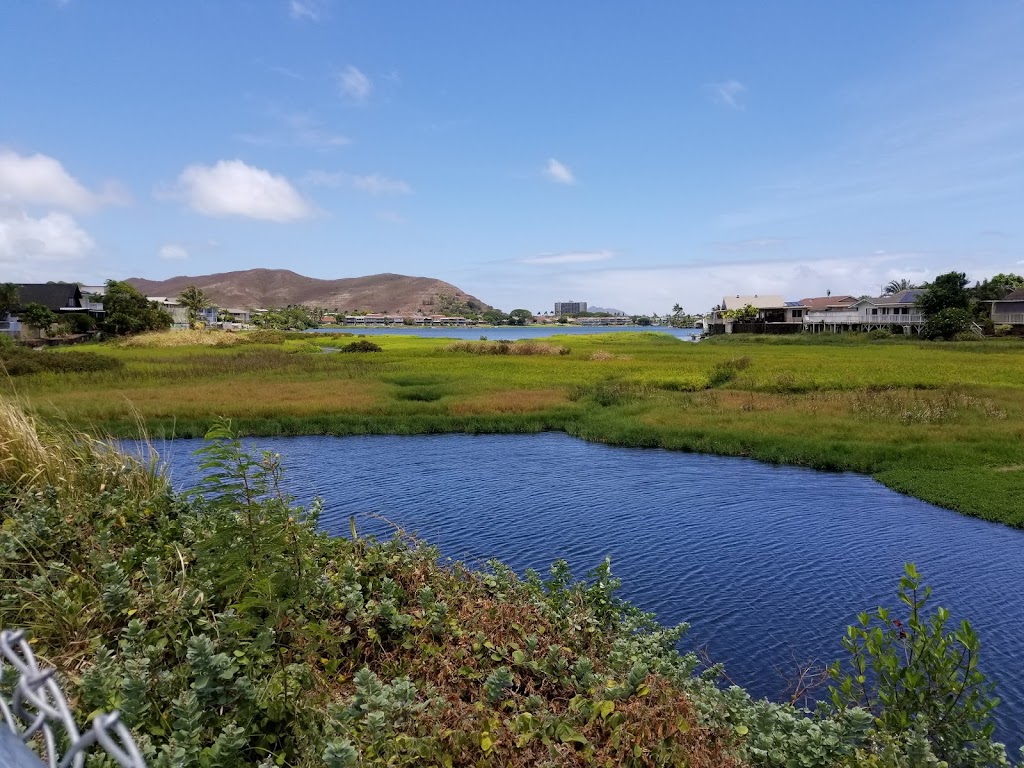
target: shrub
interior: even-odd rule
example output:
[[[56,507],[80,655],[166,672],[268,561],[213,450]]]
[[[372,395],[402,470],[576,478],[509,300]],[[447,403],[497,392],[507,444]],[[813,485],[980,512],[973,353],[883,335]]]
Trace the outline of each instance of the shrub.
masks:
[[[708,375],[708,388],[712,388],[721,386],[733,380],[739,372],[747,369],[750,365],[751,361],[749,357],[745,356],[718,363],[713,367]]]
[[[70,332],[77,334],[90,333],[96,330],[97,326],[96,320],[88,314],[75,312],[77,313],[68,313],[62,316],[62,320],[66,322],[69,328]]]
[[[285,332],[274,330],[262,329],[247,334],[243,337],[247,342],[255,344],[283,344],[286,338]]]
[[[384,350],[379,345],[369,340],[359,340],[350,343],[340,348],[339,351],[345,353],[374,352],[380,352]]]
[[[890,339],[894,332],[889,328],[879,328],[867,332],[867,338],[873,340],[881,340]]]
[[[995,325],[993,331],[996,336],[1007,336],[1011,334],[1013,330],[1013,326],[1009,324],[998,324],[1000,325]]]
[[[456,352],[463,352],[480,355],[520,355],[524,356],[535,355],[567,355],[571,353],[570,348],[526,340],[515,341],[504,339],[492,343],[484,342],[457,341],[450,344],[446,347],[447,351]]]
[[[119,359],[92,352],[54,352],[34,351],[24,348],[14,348],[9,350],[0,350],[0,362],[10,376],[26,375],[48,371],[58,373],[86,373],[119,370],[125,366]]]
[[[994,687],[978,669],[979,639],[966,619],[953,632],[945,629],[950,613],[940,606],[928,617],[924,612],[932,591],[922,583],[913,563],[909,563],[899,584],[898,597],[910,610],[904,619],[895,618],[889,610],[880,607],[875,614],[861,613],[858,625],[851,626],[842,642],[849,655],[845,675],[837,663],[831,671],[839,684],[829,688],[836,708],[860,707],[872,713],[881,731],[901,738],[921,734],[938,757],[956,766],[988,765],[990,755],[985,751],[995,727],[989,715],[998,702],[994,695]]]
[[[967,310],[955,307],[951,307],[942,310],[927,319],[921,336],[931,339],[944,339],[949,340],[955,337],[957,333],[967,330],[971,323],[971,316]]]

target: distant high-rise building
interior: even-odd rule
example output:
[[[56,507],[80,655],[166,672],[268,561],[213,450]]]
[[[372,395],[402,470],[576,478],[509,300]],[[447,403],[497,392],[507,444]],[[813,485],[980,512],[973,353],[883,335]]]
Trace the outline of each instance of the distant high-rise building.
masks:
[[[582,313],[587,312],[587,303],[578,301],[568,301],[566,302],[555,302],[554,307],[554,313],[556,316],[571,315],[576,315]]]

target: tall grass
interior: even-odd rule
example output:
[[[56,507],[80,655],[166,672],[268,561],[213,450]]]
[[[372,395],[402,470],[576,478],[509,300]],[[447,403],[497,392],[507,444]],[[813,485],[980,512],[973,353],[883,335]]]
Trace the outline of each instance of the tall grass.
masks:
[[[74,494],[95,494],[121,487],[132,493],[154,493],[167,483],[154,459],[148,462],[122,454],[113,443],[70,428],[39,421],[27,413],[20,404],[8,396],[0,395],[0,483],[13,491],[32,489],[59,488]]]

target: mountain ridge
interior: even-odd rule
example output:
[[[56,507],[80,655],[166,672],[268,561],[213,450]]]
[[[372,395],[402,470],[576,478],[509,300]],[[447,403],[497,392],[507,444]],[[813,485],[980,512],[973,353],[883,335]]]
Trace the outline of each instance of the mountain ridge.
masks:
[[[434,278],[385,273],[350,278],[326,279],[308,277],[286,269],[255,268],[251,269],[192,276],[182,274],[162,281],[133,277],[125,280],[145,295],[174,297],[191,284],[202,290],[212,303],[226,307],[267,308],[299,304],[323,307],[327,310],[349,312],[360,311],[399,314],[449,314],[456,305],[466,305],[469,309],[481,311],[491,308],[488,304],[450,283]]]

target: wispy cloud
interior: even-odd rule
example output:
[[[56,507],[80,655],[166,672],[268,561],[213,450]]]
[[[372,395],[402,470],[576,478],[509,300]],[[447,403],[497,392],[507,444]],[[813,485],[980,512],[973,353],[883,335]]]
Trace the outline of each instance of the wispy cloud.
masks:
[[[171,195],[183,199],[190,208],[201,214],[212,217],[236,217],[285,222],[306,218],[314,214],[313,207],[300,195],[286,178],[246,164],[240,160],[223,160],[211,166],[196,164],[186,167],[179,176],[177,184]]]
[[[386,210],[377,213],[377,218],[381,221],[391,224],[402,225],[406,223],[406,219],[396,211]]]
[[[570,168],[566,165],[554,158],[550,158],[544,170],[544,175],[553,182],[565,185],[575,185],[576,179]]]
[[[1006,270],[1007,260],[971,253],[969,260],[954,252],[889,252],[881,254],[853,251],[839,255],[816,259],[738,258],[683,265],[615,266],[598,263],[593,268],[559,269],[545,272],[544,281],[538,281],[535,274],[519,274],[496,265],[461,283],[471,292],[475,288],[498,306],[543,306],[559,297],[572,296],[587,300],[591,304],[618,307],[630,313],[668,312],[676,301],[692,312],[704,312],[720,302],[723,296],[741,294],[780,294],[788,300],[831,294],[875,295],[892,279],[906,278],[918,283],[950,270],[963,270],[965,261],[971,263],[969,278],[974,281]]]
[[[349,65],[337,75],[337,82],[342,95],[349,100],[358,103],[364,103],[369,97],[373,89],[373,84],[367,75],[353,65]]]
[[[339,187],[345,182],[346,174],[339,172],[335,172],[316,169],[309,171],[300,179],[300,183],[308,186],[331,187]]]
[[[302,185],[334,188],[346,186],[374,196],[395,195],[405,195],[414,193],[410,183],[404,180],[388,177],[379,173],[360,175],[320,169],[314,169],[304,174],[299,181]]]
[[[739,240],[715,242],[711,245],[718,251],[739,252],[752,252],[783,248],[794,238],[772,237],[764,237],[762,238],[752,238]]]
[[[742,83],[734,79],[707,84],[706,87],[710,92],[715,101],[718,103],[736,110],[744,110],[744,105],[739,101],[747,89]]]
[[[530,265],[559,265],[601,262],[613,259],[616,254],[610,250],[601,250],[597,251],[575,251],[552,253],[545,253],[516,260],[518,263]]]
[[[373,174],[362,176],[354,176],[352,180],[353,187],[373,195],[400,194],[412,194],[412,187],[408,182],[398,179],[392,179],[379,174]]]
[[[1018,43],[1024,27],[1024,12],[985,14],[979,25],[960,28],[935,46],[918,51],[911,67],[847,85],[840,95],[838,120],[844,127],[831,136],[822,135],[821,151],[810,153],[781,172],[772,185],[748,192],[748,202],[720,215],[717,223],[728,228],[764,228],[812,221],[822,229],[835,229],[863,217],[878,229],[905,227],[908,217],[927,220],[921,237],[928,239],[928,229],[941,231],[945,221],[957,221],[964,227],[1012,229],[1024,201],[1024,93],[1018,85],[1024,67],[1024,50]]]
[[[237,138],[245,143],[256,146],[294,146],[322,150],[330,150],[346,146],[352,143],[348,137],[332,130],[310,115],[303,113],[274,114],[274,116],[280,127],[268,132],[239,134]]]
[[[159,249],[158,254],[159,258],[165,260],[188,260],[190,255],[187,249],[179,244],[169,243],[164,245]]]
[[[294,19],[314,22],[318,22],[322,19],[325,8],[325,4],[324,0],[289,0],[288,5],[289,15]]]

